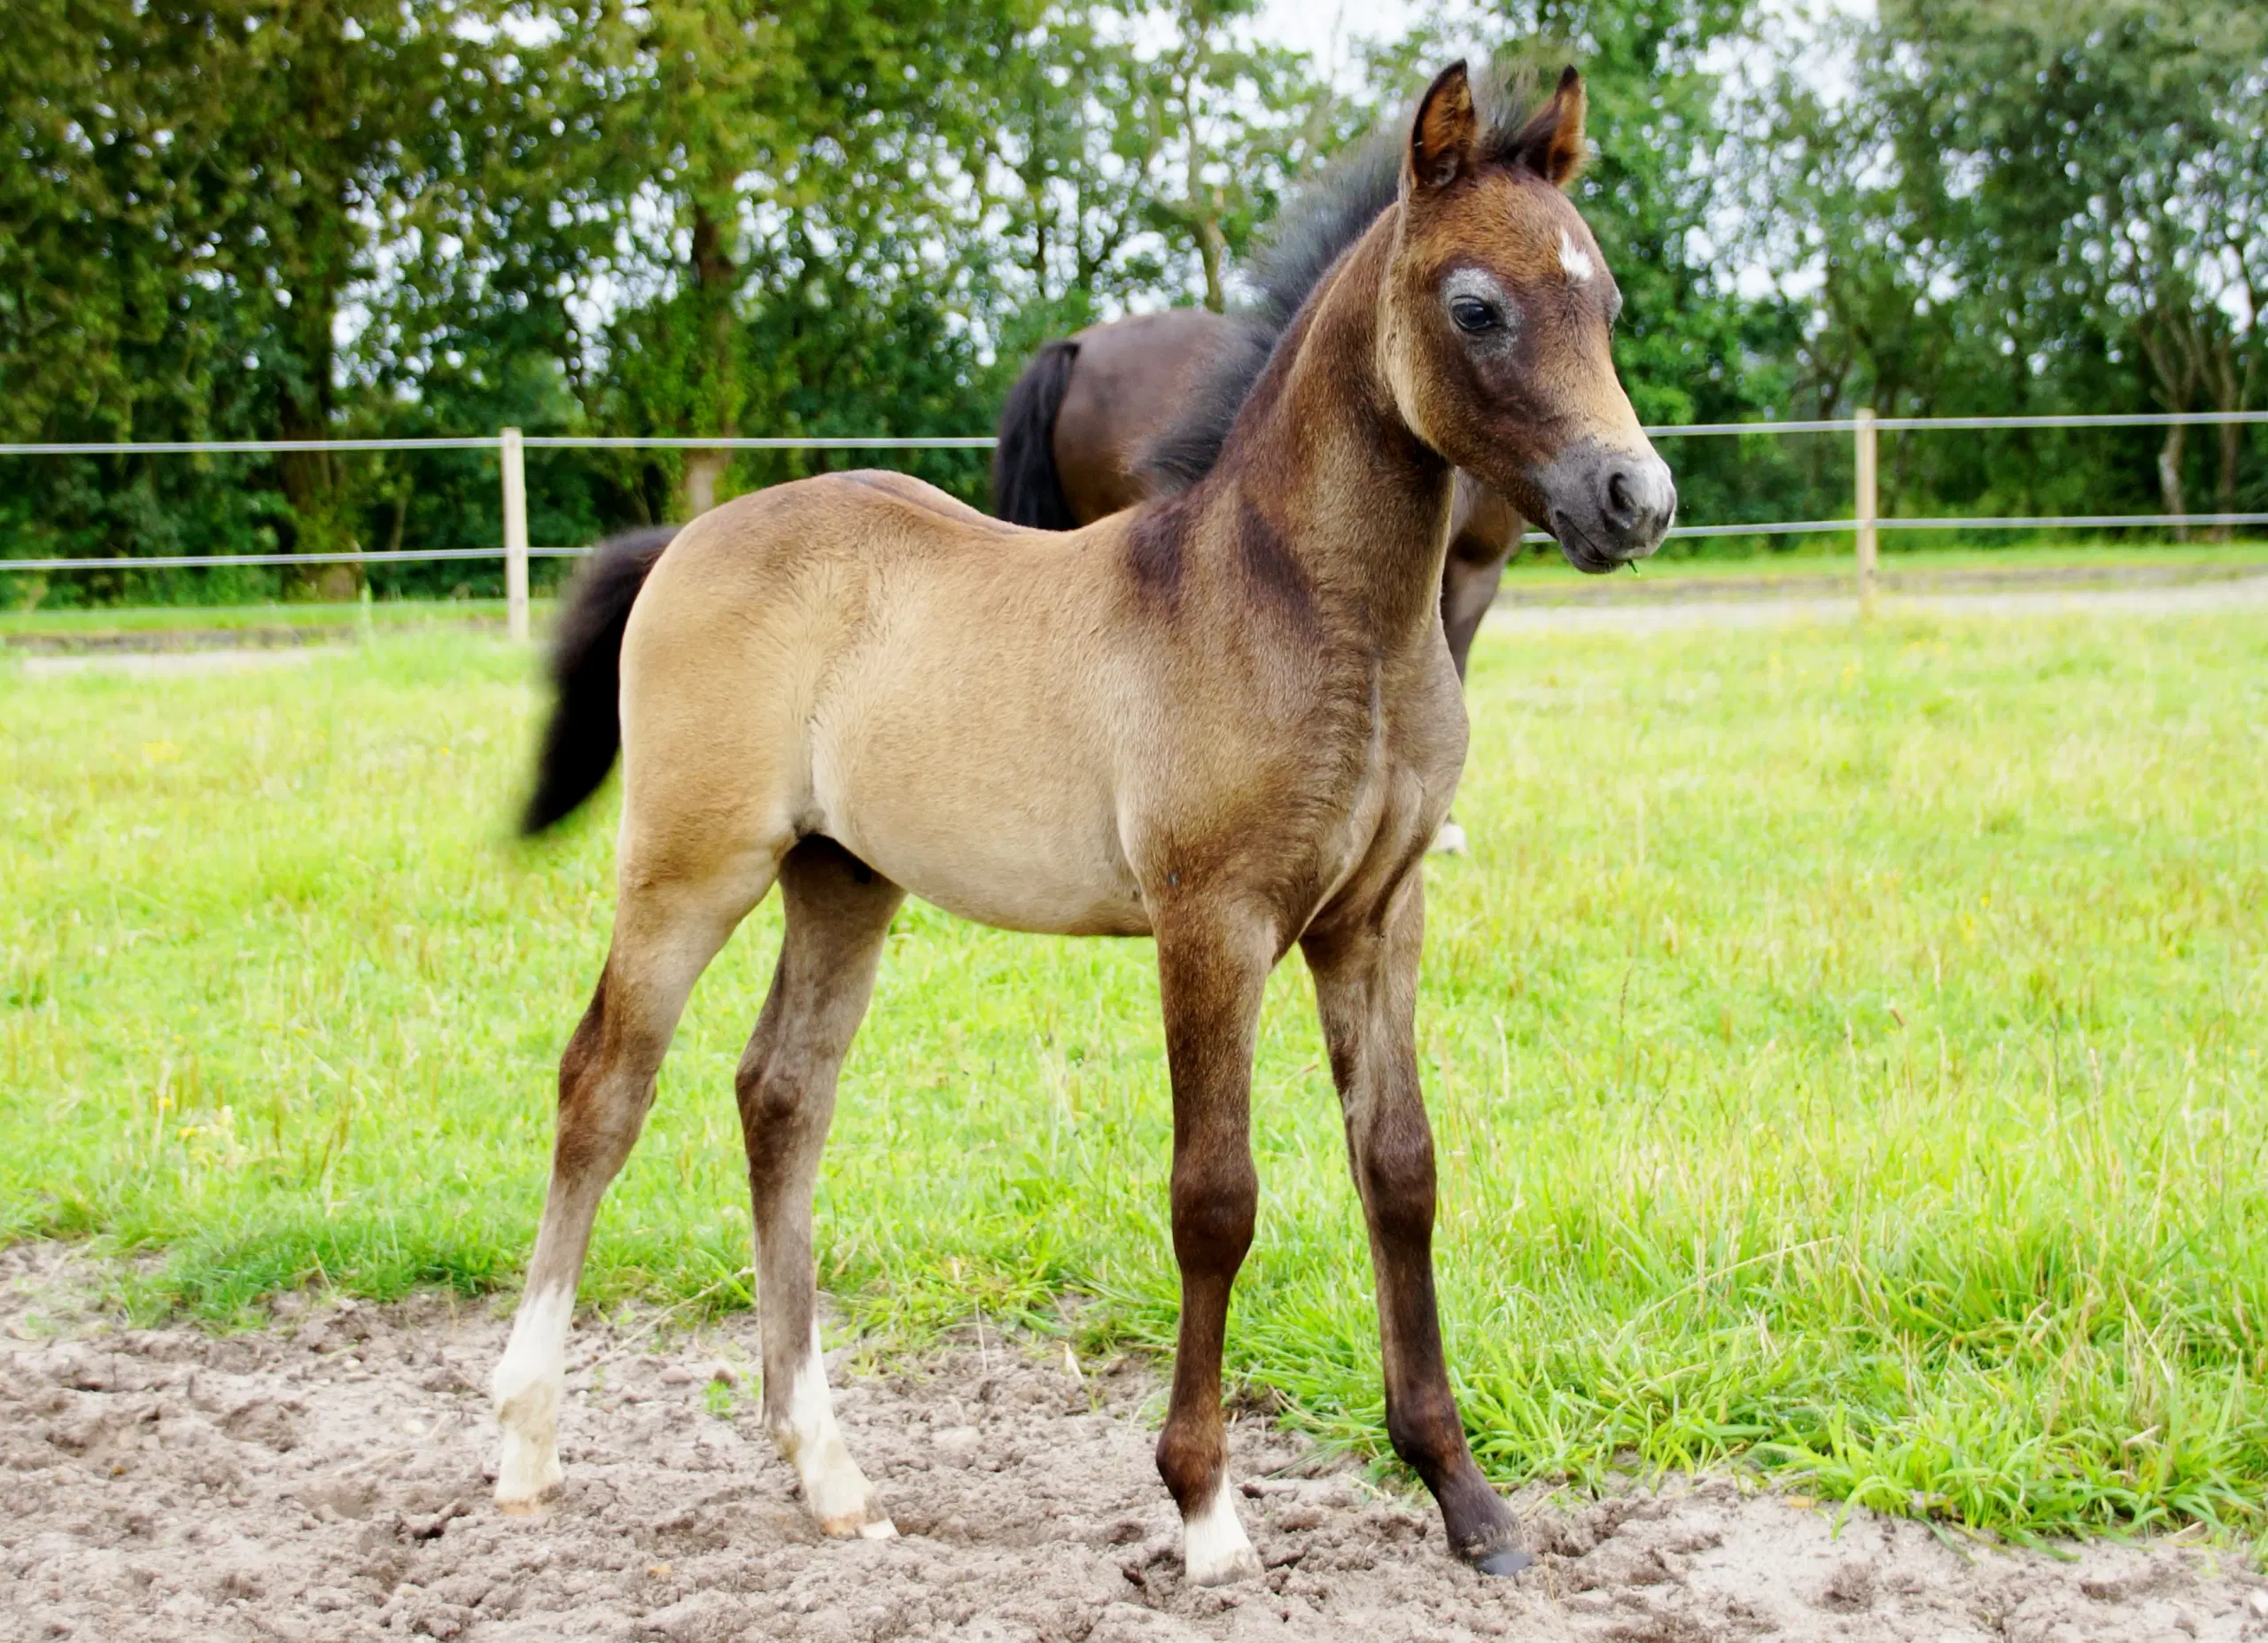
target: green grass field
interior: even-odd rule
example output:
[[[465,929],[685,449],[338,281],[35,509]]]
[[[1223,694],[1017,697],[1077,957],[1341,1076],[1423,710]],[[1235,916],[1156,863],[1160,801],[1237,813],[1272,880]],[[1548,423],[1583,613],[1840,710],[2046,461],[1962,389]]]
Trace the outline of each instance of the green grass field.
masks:
[[[1473,751],[1459,806],[1474,853],[1433,864],[1421,1043],[1443,1159],[1440,1263],[1453,1362],[1483,1463],[1508,1479],[1743,1458],[1814,1491],[2014,1533],[2203,1522],[2251,1540],[2268,1522],[2268,627],[2241,612],[2139,622],[2114,618],[1484,638],[1473,671]],[[159,1256],[130,1298],[238,1321],[264,1291],[308,1282],[381,1297],[423,1282],[509,1290],[540,1207],[555,1059],[598,970],[610,906],[606,807],[557,844],[522,850],[505,837],[534,713],[531,658],[478,635],[404,635],[276,672],[167,680],[0,675],[0,1236],[78,1236]],[[967,1317],[1071,1331],[1089,1348],[1169,1341],[1175,1290],[1164,1219],[1168,1107],[1149,945],[998,935],[916,907],[903,915],[846,1086],[819,1203],[825,1278],[857,1321],[900,1343]],[[1270,991],[1255,1086],[1262,1226],[1231,1323],[1236,1366],[1326,1437],[1373,1444],[1381,1421],[1369,1273],[1305,978],[1294,958]],[[646,1139],[602,1215],[585,1297],[745,1304],[746,1212],[728,1082],[778,939],[771,907],[754,917],[695,993]]]
[[[506,611],[502,599],[375,601],[370,606],[307,602],[243,605],[46,606],[27,610],[12,605],[10,580],[0,575],[0,639],[19,636],[50,640],[288,627],[346,630],[365,621],[386,629],[501,623]],[[1890,576],[1922,578],[1981,571],[2016,573],[2208,567],[2268,570],[2268,542],[2083,542],[1932,546],[1931,540],[1890,533],[1884,538],[1883,568]],[[1759,554],[1683,555],[1675,541],[1642,575],[1656,583],[1692,579],[1770,580],[1800,585],[1809,579],[1848,578],[1853,574],[1852,540],[1845,535],[1781,540],[1778,550]],[[1516,595],[1565,588],[1597,590],[1602,583],[1573,570],[1555,550],[1531,546],[1508,569],[1508,588]],[[534,602],[539,631],[548,617],[551,600],[540,587]],[[1612,584],[1618,593],[1638,592],[1622,577]]]

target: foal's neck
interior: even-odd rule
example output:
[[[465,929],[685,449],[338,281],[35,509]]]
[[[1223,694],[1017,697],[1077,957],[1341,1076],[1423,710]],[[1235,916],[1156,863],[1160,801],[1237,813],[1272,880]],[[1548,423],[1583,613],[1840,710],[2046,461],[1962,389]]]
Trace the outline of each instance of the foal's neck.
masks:
[[[1379,300],[1399,207],[1393,207],[1347,254],[1294,321],[1239,414],[1207,486],[1208,509],[1234,529],[1248,559],[1255,530],[1267,533],[1341,630],[1351,625],[1374,651],[1429,638],[1437,618],[1453,480],[1451,466],[1410,430],[1379,367]]]

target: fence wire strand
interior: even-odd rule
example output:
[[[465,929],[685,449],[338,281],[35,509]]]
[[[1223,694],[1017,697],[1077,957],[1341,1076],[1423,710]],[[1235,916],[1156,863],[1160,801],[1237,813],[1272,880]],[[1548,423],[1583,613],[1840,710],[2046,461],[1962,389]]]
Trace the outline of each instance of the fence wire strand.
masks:
[[[284,440],[36,442],[0,444],[0,456],[242,454],[467,450],[502,451],[508,435],[482,435]],[[997,446],[995,436],[804,436],[579,435],[520,435],[518,444],[537,449],[782,450],[985,450]],[[0,560],[0,570],[30,573],[110,570],[145,571],[256,566],[405,564],[505,558],[509,549],[495,547],[296,554],[127,556]],[[2268,424],[2268,410],[2258,411],[1877,418],[1871,426],[1882,432]],[[2236,526],[2268,525],[2268,511],[2176,514],[1879,518],[1871,522],[1878,532]],[[1856,417],[1654,425],[1643,430],[1651,438],[1852,433],[1862,425]],[[1674,526],[1666,536],[1682,540],[1854,533],[1861,523],[1854,518],[1792,521],[1753,521]],[[589,554],[589,546],[527,548],[529,558],[573,558]],[[1554,541],[1544,532],[1528,532],[1524,542]]]

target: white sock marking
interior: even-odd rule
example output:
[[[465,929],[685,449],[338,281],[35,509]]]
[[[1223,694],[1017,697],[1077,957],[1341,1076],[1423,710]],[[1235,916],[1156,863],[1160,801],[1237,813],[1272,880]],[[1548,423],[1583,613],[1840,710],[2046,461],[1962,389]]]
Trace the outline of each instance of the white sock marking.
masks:
[[[882,1508],[876,1493],[851,1457],[835,1418],[826,1379],[818,1327],[814,1320],[806,1355],[797,1365],[789,1387],[786,1420],[771,1431],[777,1448],[798,1473],[807,1506],[825,1534],[882,1539],[896,1535],[894,1525]]]
[[[570,1288],[554,1286],[525,1294],[517,1313],[507,1348],[492,1378],[491,1393],[502,1436],[495,1495],[498,1504],[509,1512],[529,1512],[563,1480],[556,1448],[556,1425],[563,1384],[564,1347],[571,1320],[575,1295]]]
[[[1467,835],[1460,824],[1451,819],[1444,822],[1431,846],[1431,851],[1435,853],[1461,856],[1467,853],[1468,845]]]
[[[1577,245],[1569,231],[1563,230],[1559,255],[1561,265],[1571,279],[1583,283],[1592,278],[1596,271],[1595,264],[1588,252]]]
[[[1216,1585],[1260,1576],[1262,1569],[1240,1522],[1233,1503],[1231,1483],[1225,1471],[1210,1502],[1184,1520],[1184,1568],[1187,1583],[1196,1585]]]

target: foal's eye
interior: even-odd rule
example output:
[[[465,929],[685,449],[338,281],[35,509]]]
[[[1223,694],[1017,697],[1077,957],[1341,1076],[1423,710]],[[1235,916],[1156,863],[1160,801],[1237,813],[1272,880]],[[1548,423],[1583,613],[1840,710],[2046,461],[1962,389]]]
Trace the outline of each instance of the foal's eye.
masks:
[[[1480,299],[1467,296],[1455,299],[1449,307],[1452,319],[1460,329],[1468,333],[1481,333],[1496,328],[1502,324],[1501,315],[1492,305]]]

